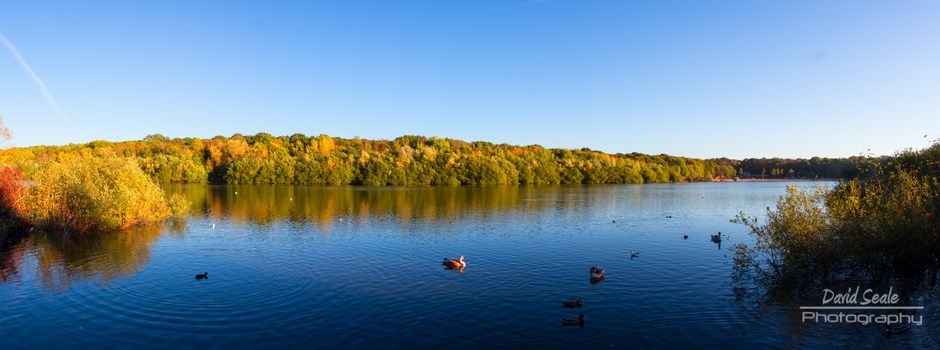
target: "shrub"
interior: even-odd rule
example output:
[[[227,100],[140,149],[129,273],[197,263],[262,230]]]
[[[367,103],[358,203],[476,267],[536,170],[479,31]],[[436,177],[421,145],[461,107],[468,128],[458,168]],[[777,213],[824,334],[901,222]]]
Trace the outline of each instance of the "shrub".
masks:
[[[818,186],[811,192],[801,190],[794,186],[789,186],[786,194],[779,199],[775,210],[768,209],[763,225],[756,217],[748,217],[742,212],[732,221],[748,226],[755,241],[753,245],[740,244],[733,246],[735,267],[741,272],[745,270],[761,281],[777,281],[788,276],[804,274],[819,264],[824,264],[829,260],[819,259],[823,254],[822,249],[833,248],[827,242],[835,239],[829,229],[828,222],[823,204],[827,189]]]
[[[41,227],[57,229],[66,229],[79,232],[119,230],[138,225],[146,225],[162,221],[170,216],[171,211],[164,193],[140,168],[136,161],[127,158],[109,157],[83,157],[60,163],[52,163],[37,174],[28,188],[27,199],[29,203],[28,217],[31,222]],[[179,211],[180,203],[178,198],[174,202],[174,207]]]
[[[775,284],[791,284],[837,276],[870,275],[879,272],[898,274],[919,274],[937,265],[940,257],[940,224],[938,218],[940,207],[940,183],[937,178],[940,161],[940,145],[936,144],[926,150],[901,152],[887,163],[867,166],[873,170],[863,177],[840,183],[830,190],[819,188],[812,192],[802,191],[790,186],[786,195],[780,198],[775,210],[768,210],[765,223],[741,213],[734,221],[748,226],[755,241],[753,245],[738,244],[733,248],[736,273],[755,277],[759,281]]]
[[[184,219],[189,213],[191,207],[191,203],[182,195],[177,193],[169,197],[168,201],[168,205],[170,212],[170,217],[176,220]]]
[[[26,201],[23,200],[26,191],[23,185],[22,174],[19,170],[5,166],[0,166],[0,232],[9,232],[21,227],[25,224],[23,217]]]

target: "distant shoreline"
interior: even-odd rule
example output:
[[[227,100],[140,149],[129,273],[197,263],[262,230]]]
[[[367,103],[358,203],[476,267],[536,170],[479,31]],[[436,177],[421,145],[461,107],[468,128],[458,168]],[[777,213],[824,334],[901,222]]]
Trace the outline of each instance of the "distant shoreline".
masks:
[[[392,140],[346,139],[325,135],[309,136],[299,133],[286,136],[259,133],[254,135],[217,136],[210,139],[188,138],[171,138],[161,135],[149,135],[141,140],[120,142],[96,141],[85,144],[8,149],[0,153],[0,163],[17,167],[29,178],[43,169],[46,163],[77,157],[121,157],[134,159],[145,173],[159,183],[196,183],[400,186],[424,186],[574,184],[624,184],[735,181],[790,181],[794,178],[806,177],[822,181],[834,178],[852,178],[856,173],[857,159],[786,159],[770,158],[735,160],[725,158],[701,159],[660,154],[624,153],[612,154],[587,148],[575,149],[546,148],[538,145],[510,145],[480,141],[468,142],[456,139],[407,135]]]
[[[840,179],[834,178],[825,178],[811,179],[807,178],[775,179],[757,179],[750,178],[746,179],[729,179],[713,180],[710,182],[782,182],[801,181],[824,182],[835,182],[840,181]]]

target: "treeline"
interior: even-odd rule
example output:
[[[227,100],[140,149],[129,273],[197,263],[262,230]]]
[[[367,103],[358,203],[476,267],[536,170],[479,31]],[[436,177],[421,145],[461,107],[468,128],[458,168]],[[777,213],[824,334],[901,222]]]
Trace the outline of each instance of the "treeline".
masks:
[[[139,141],[115,142],[100,141],[62,146],[42,146],[10,149],[0,154],[0,163],[17,164],[28,177],[51,161],[65,161],[82,156],[116,156],[136,159],[141,168],[158,182],[170,183],[289,184],[349,184],[375,186],[390,185],[485,185],[508,184],[623,184],[707,181],[757,173],[768,164],[766,160],[697,159],[665,155],[627,154],[608,154],[588,149],[548,149],[537,145],[521,146],[483,142],[470,142],[436,137],[404,136],[391,140],[342,139],[323,135],[309,137],[303,134],[275,137],[265,132],[249,136],[237,134],[230,137],[218,136],[211,139],[185,138],[170,139],[161,135],[151,135]],[[840,178],[848,176],[850,160],[813,159],[807,161],[773,160],[771,169],[783,169],[794,178]]]
[[[737,175],[742,178],[789,179],[837,179],[852,178],[858,175],[858,164],[869,161],[866,157],[857,156],[848,158],[826,158],[814,157],[806,159],[758,158],[753,158],[730,162],[738,171]]]

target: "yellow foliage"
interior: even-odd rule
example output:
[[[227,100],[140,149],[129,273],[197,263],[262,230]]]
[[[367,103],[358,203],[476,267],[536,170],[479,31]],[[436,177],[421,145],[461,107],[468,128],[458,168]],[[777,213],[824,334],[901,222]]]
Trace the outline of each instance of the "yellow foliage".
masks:
[[[164,220],[171,214],[164,192],[140,169],[136,161],[128,158],[110,157],[81,157],[69,161],[52,163],[36,174],[28,187],[29,221],[41,227],[69,229],[80,232],[93,230],[100,231],[117,230],[139,225],[146,225]],[[173,203],[177,210],[181,203],[176,198]]]

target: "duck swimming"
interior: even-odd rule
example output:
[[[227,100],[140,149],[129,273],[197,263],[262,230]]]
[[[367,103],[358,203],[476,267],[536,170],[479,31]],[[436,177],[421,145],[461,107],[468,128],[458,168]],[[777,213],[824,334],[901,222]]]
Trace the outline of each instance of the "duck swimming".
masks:
[[[580,298],[574,301],[565,301],[560,304],[564,307],[571,308],[580,307],[584,304]]]
[[[688,239],[688,235],[684,235],[684,239]]]
[[[563,318],[562,317],[561,322],[563,326],[569,326],[578,325],[583,327],[584,322],[584,315],[582,312],[577,319],[571,318]]]
[[[636,258],[638,258],[640,256],[639,253],[640,252],[632,251],[631,254],[631,259]]]
[[[202,274],[196,274],[195,277],[196,280],[206,279],[208,278],[208,274],[209,273],[205,272]]]
[[[721,237],[721,233],[719,230],[718,234],[712,235],[711,236],[711,241],[715,243],[720,243],[722,239]]]
[[[590,271],[590,279],[591,283],[596,283],[602,281],[604,278],[604,268],[600,268],[596,266],[592,266],[589,271]]]
[[[458,259],[452,259],[444,258],[443,262],[442,263],[446,268],[453,269],[460,269],[465,268],[467,264],[464,260],[464,256],[460,255]]]

